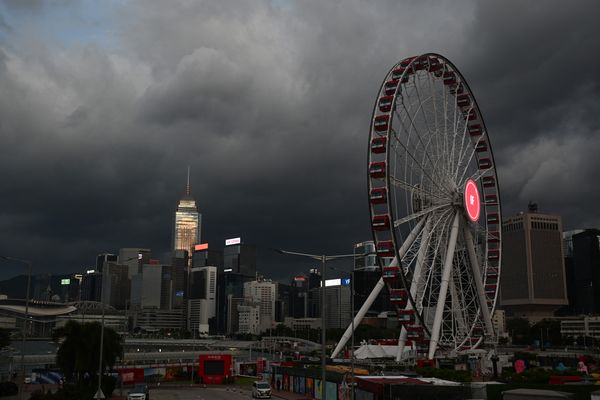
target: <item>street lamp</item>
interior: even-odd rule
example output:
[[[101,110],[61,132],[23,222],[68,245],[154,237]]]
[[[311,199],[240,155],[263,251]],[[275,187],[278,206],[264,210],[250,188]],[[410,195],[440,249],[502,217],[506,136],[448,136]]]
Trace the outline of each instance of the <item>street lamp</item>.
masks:
[[[354,384],[355,380],[354,363],[354,345],[355,347],[354,338],[354,333],[355,329],[354,322],[354,298],[355,294],[354,289],[354,274],[355,273],[351,272],[350,284],[351,298],[351,327],[352,331],[351,340],[351,376],[352,380],[351,387],[351,400],[354,400]],[[345,274],[347,272],[331,266],[329,268],[334,271],[341,272]]]
[[[285,255],[290,255],[303,257],[321,261],[321,318],[322,340],[321,361],[322,373],[321,380],[322,400],[326,400],[326,322],[326,299],[325,292],[326,262],[329,261],[344,258],[354,258],[358,256],[354,254],[332,255],[319,255],[288,251],[280,249],[274,249],[278,252]]]
[[[23,385],[25,377],[24,357],[26,329],[29,318],[28,311],[29,313],[29,303],[30,291],[31,275],[32,265],[31,261],[12,257],[8,256],[0,256],[0,260],[17,262],[23,264],[27,266],[27,283],[25,305],[25,320],[23,324],[22,333],[21,365],[21,379],[19,383],[19,400],[23,400]]]

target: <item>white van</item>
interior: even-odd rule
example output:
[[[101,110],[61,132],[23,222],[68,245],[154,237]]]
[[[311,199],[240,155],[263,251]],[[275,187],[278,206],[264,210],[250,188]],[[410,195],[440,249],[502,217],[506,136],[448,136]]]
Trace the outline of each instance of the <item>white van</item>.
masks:
[[[268,382],[260,381],[256,381],[253,383],[252,392],[252,397],[255,398],[271,398],[271,388],[269,383]]]

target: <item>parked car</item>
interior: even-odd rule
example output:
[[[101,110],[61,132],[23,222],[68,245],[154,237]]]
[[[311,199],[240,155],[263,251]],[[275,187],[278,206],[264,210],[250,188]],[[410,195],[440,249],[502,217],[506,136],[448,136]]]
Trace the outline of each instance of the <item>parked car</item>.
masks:
[[[269,383],[268,382],[260,381],[256,381],[253,383],[252,392],[252,397],[255,398],[271,398],[271,387]]]
[[[149,389],[147,384],[135,384],[131,391],[130,390],[127,396],[127,400],[149,400]]]

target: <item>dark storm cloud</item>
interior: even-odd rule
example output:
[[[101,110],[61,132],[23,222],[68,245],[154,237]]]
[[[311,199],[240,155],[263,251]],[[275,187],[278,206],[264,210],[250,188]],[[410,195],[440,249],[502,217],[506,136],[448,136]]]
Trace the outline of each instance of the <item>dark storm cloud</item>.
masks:
[[[2,0],[1,3],[10,8],[21,10],[38,10],[42,8],[44,1],[42,0]]]
[[[115,43],[86,42],[60,45],[15,28],[0,45],[0,179],[4,185],[0,199],[0,253],[33,257],[41,270],[74,271],[93,262],[94,253],[132,246],[150,247],[158,254],[169,249],[173,209],[184,188],[186,165],[192,165],[192,190],[203,214],[203,237],[219,247],[225,237],[239,236],[260,246],[260,269],[277,278],[285,278],[310,264],[271,255],[268,248],[279,247],[315,252],[349,253],[353,243],[370,238],[366,200],[366,149],[369,120],[376,90],[389,67],[404,56],[432,51],[447,55],[466,76],[483,110],[495,148],[507,214],[522,210],[529,199],[540,202],[542,209],[562,214],[568,227],[600,224],[593,202],[598,202],[598,190],[590,185],[599,166],[593,151],[599,148],[598,121],[598,36],[593,34],[596,3],[575,2],[567,11],[561,2],[520,4],[492,3],[361,2],[357,0],[340,2],[127,2],[114,13]]]
[[[523,210],[528,200],[538,202],[542,212],[562,214],[566,228],[580,228],[600,225],[600,216],[595,207],[600,200],[600,193],[594,184],[600,163],[594,155],[600,144],[600,86],[597,72],[600,68],[600,37],[597,33],[595,16],[600,12],[600,3],[589,1],[578,1],[567,5],[558,1],[541,3],[503,2],[502,7],[492,3],[481,3],[472,22],[465,31],[467,40],[464,51],[466,64],[463,69],[478,98],[495,146],[506,215]]]

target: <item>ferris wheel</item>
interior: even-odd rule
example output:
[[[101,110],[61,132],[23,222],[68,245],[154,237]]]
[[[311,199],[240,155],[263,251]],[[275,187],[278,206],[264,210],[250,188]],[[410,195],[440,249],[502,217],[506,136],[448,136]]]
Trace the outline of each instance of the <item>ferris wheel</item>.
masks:
[[[438,353],[456,354],[476,348],[485,342],[495,342],[495,336],[491,318],[496,305],[501,265],[501,208],[496,169],[488,133],[474,97],[464,78],[450,61],[437,54],[429,53],[404,59],[391,68],[380,87],[372,117],[369,142],[368,187],[372,231],[382,276],[363,306],[356,315],[353,326],[358,324],[383,287],[387,286],[391,303],[398,317],[401,329],[396,360],[401,359],[407,346],[431,359]],[[350,326],[341,339],[332,356],[338,355],[351,333]]]
[[[372,116],[368,170],[369,200],[374,241],[384,281],[402,327],[398,345],[398,360],[402,356],[405,346],[409,345],[433,358],[438,350],[458,352],[476,348],[486,339],[493,340],[494,334],[491,317],[496,305],[500,274],[501,240],[501,210],[496,168],[487,131],[475,99],[465,80],[453,64],[442,56],[432,53],[403,59],[390,70],[381,86]]]

